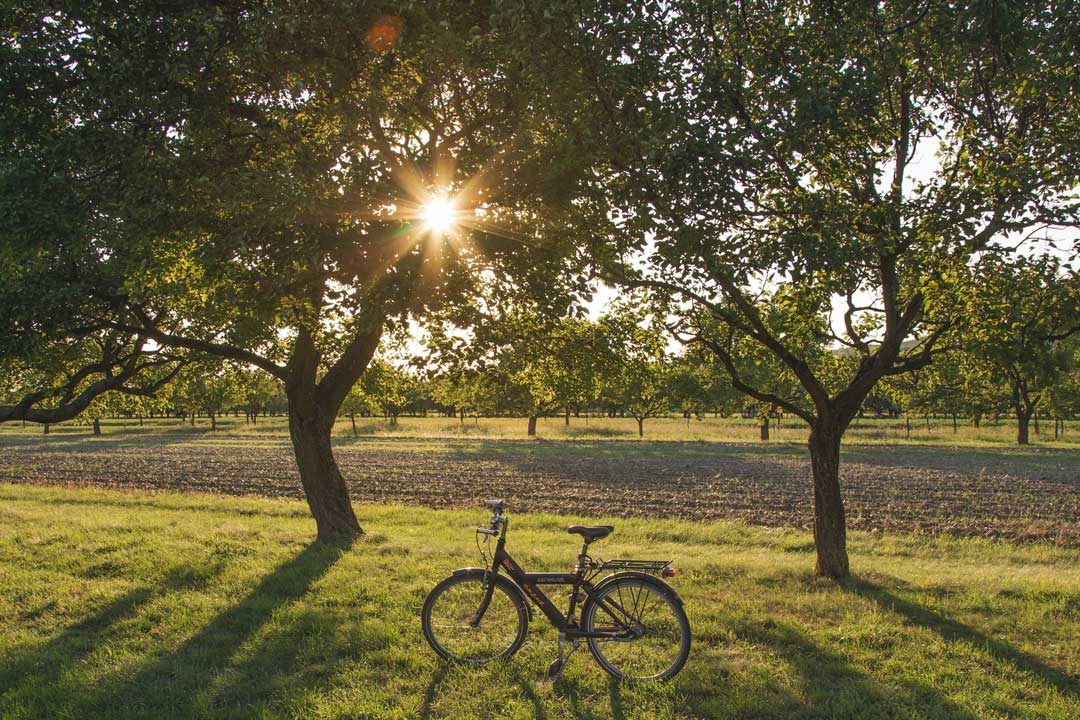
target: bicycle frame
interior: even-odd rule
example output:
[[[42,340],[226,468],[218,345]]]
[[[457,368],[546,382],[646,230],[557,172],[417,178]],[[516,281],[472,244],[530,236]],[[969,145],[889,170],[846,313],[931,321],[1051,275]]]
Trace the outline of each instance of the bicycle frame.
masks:
[[[621,612],[625,618],[631,616],[619,604],[609,599],[595,600],[595,585],[585,577],[584,552],[580,558],[577,571],[573,573],[526,573],[505,549],[506,534],[505,530],[500,534],[489,571],[493,575],[497,575],[500,569],[504,570],[509,578],[518,586],[525,596],[540,609],[556,629],[569,638],[585,638],[589,637],[618,639],[633,637],[633,629],[616,615]],[[618,624],[626,628],[620,631],[587,632],[578,627],[574,619],[578,595],[582,590]],[[569,607],[566,614],[560,611],[549,597],[540,589],[539,585],[571,585],[572,589]],[[495,583],[489,580],[487,590],[476,613],[469,624],[478,626],[491,601]]]

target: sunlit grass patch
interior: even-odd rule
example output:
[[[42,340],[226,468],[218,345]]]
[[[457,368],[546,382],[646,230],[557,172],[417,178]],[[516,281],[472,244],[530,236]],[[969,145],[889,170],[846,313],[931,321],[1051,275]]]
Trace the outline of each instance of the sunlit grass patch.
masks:
[[[509,662],[478,669],[448,667],[437,661],[420,636],[418,612],[428,588],[455,567],[478,563],[471,531],[482,513],[376,506],[358,507],[368,534],[348,548],[312,546],[313,525],[301,503],[192,495],[176,496],[0,485],[0,684],[0,716],[7,718],[72,717],[614,718],[833,717],[992,717],[1071,718],[1080,712],[1080,550],[985,541],[852,533],[851,550],[855,578],[839,585],[813,577],[809,537],[802,531],[752,528],[738,523],[513,515],[510,542],[517,557],[538,569],[568,567],[577,548],[561,528],[575,520],[605,520],[617,525],[615,534],[594,546],[599,556],[673,557],[696,640],[687,668],[670,684],[638,687],[614,684],[582,649],[553,684],[542,676],[555,651],[555,635],[537,615],[524,649]]]

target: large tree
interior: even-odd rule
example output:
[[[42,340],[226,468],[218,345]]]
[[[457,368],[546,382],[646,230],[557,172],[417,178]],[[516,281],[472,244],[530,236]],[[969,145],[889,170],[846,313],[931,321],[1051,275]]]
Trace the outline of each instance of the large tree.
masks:
[[[1036,2],[895,3],[678,0],[629,6],[613,2],[546,13],[562,20],[546,24],[554,52],[529,55],[536,75],[560,73],[574,84],[562,96],[552,97],[550,112],[576,129],[595,159],[592,189],[577,205],[596,232],[601,271],[615,281],[667,291],[709,317],[696,338],[710,347],[741,391],[809,423],[818,574],[841,578],[849,573],[839,451],[844,432],[878,381],[929,364],[944,330],[959,319],[948,288],[971,256],[996,241],[1043,226],[1077,226],[1076,187],[1080,170],[1080,76],[1076,72],[1078,9],[1074,3]],[[799,391],[782,395],[758,386],[738,370],[744,343],[754,344],[774,358]],[[610,223],[598,223],[595,207],[607,204]]]
[[[345,1],[105,4],[22,1],[2,14],[0,69],[6,91],[0,112],[0,314],[0,351],[13,399],[0,409],[0,420],[57,421],[74,416],[103,391],[149,392],[179,365],[207,354],[262,370],[282,383],[288,399],[290,430],[301,480],[322,540],[361,532],[330,448],[330,429],[343,399],[368,365],[386,326],[467,295],[474,272],[482,268],[509,278],[538,277],[545,289],[566,264],[539,237],[545,226],[546,188],[572,189],[573,184],[537,158],[552,135],[529,114],[514,64],[504,62],[486,3],[442,2],[373,8]]]

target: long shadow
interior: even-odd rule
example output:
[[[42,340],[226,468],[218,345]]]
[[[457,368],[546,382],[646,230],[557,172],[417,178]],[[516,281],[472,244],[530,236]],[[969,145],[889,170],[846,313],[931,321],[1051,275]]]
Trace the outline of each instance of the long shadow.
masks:
[[[137,615],[141,609],[157,598],[197,583],[207,583],[220,573],[222,565],[218,564],[210,567],[182,566],[170,569],[158,585],[133,588],[113,600],[96,612],[64,630],[47,642],[25,653],[9,664],[0,668],[0,696],[18,690],[19,686],[29,680],[33,685],[49,687],[57,683],[67,672],[114,635],[114,626]]]
[[[609,678],[609,694],[611,705],[612,713],[614,720],[625,720],[625,714],[619,682],[614,678]]]
[[[542,701],[536,692],[534,680],[531,678],[519,668],[514,667],[512,674],[514,680],[519,687],[522,693],[531,703],[533,707],[533,713],[536,720],[547,720],[547,715],[544,709]]]
[[[589,701],[582,697],[582,691],[577,682],[570,680],[564,675],[560,674],[554,680],[553,688],[557,696],[563,698],[570,704],[571,716],[577,720],[592,720],[599,715],[604,715],[602,706],[591,707]],[[614,678],[608,678],[608,691],[610,703],[611,717],[615,720],[625,720],[626,716],[620,683]]]
[[[884,686],[854,667],[841,655],[818,645],[794,626],[782,623],[750,624],[736,622],[736,633],[744,638],[769,647],[800,675],[808,704],[800,703],[790,708],[761,707],[762,714],[789,717],[832,717],[838,715],[849,717],[860,708],[890,716],[912,713],[912,706],[919,708],[915,715],[958,720],[977,720],[977,716],[952,702],[931,686],[913,681],[901,681],[899,686],[893,685]]]
[[[425,691],[420,713],[420,720],[430,720],[434,703],[441,685],[449,671],[449,665],[443,661],[434,674]]]
[[[1080,696],[1080,678],[1073,677],[1035,657],[1018,649],[1007,643],[909,600],[899,597],[885,588],[864,579],[851,578],[843,583],[845,588],[877,603],[884,608],[901,614],[909,621],[935,632],[945,640],[951,642],[961,641],[984,649],[996,659],[1009,663],[1020,670],[1037,676],[1060,691],[1063,695]]]
[[[988,483],[1000,483],[1003,476],[1037,478],[1042,482],[1078,487],[1077,474],[1057,466],[1067,463],[1075,464],[1080,457],[1073,449],[1041,448],[1034,452],[1019,452],[1003,448],[959,448],[907,446],[851,446],[843,448],[842,457],[843,462],[886,468],[914,468],[978,478],[985,475],[984,481]]]
[[[109,629],[116,623],[133,616],[157,594],[152,588],[140,587],[126,592],[87,618],[67,628],[45,644],[24,654],[10,663],[0,667],[0,697],[17,690],[19,685],[29,679],[32,684],[45,686],[53,684],[68,669],[74,666],[95,649],[109,633]]]
[[[533,706],[533,717],[537,720],[547,720],[547,715],[541,699],[535,690],[534,683],[523,671],[513,665],[511,660],[506,666],[508,673],[520,690]],[[418,718],[422,720],[430,720],[438,694],[440,688],[450,670],[450,663],[440,662],[439,668],[435,672],[425,691]],[[579,717],[575,712],[575,717]]]
[[[122,707],[127,715],[157,717],[190,716],[199,712],[193,710],[193,701],[214,686],[215,679],[232,665],[235,654],[277,611],[301,598],[339,559],[347,547],[312,544],[267,576],[248,595],[240,599],[176,649],[149,660],[132,675],[123,675],[85,692],[80,699],[72,698],[78,705],[70,715],[90,716],[110,708]],[[275,678],[263,676],[252,680],[268,688]],[[287,665],[274,672],[288,672]]]

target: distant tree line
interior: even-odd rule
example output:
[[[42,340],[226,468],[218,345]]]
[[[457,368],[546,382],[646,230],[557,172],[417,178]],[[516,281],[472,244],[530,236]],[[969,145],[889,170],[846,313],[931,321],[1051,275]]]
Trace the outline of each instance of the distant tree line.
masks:
[[[470,331],[462,333],[451,323],[434,327],[423,350],[410,358],[375,358],[344,400],[338,416],[348,418],[356,435],[356,418],[382,417],[395,426],[402,415],[456,417],[463,425],[467,418],[516,417],[524,419],[524,432],[533,437],[540,417],[561,416],[567,426],[579,416],[632,417],[642,438],[647,420],[664,416],[694,417],[739,415],[757,420],[763,440],[769,440],[771,424],[784,420],[802,424],[801,418],[735,389],[726,370],[709,354],[677,346],[661,320],[662,308],[622,302],[595,320],[571,316],[551,320],[521,308],[501,308],[473,318]],[[931,365],[881,382],[864,400],[858,416],[904,418],[909,437],[913,424],[939,418],[976,426],[1009,418],[1016,424],[1018,444],[1029,444],[1031,425],[1050,421],[1055,439],[1064,431],[1064,422],[1080,416],[1080,314],[1076,309],[1076,290],[1055,263],[1042,259],[1004,265],[997,259],[978,268],[968,300],[972,320],[964,331],[956,333]],[[82,417],[99,431],[99,416],[140,419],[146,417],[207,418],[213,431],[221,414],[243,415],[253,425],[261,415],[288,414],[288,402],[278,385],[258,370],[207,360],[187,366],[152,397],[108,392],[97,399]],[[778,388],[783,381],[764,355],[746,362],[742,373],[760,385]],[[831,350],[838,366],[851,360],[842,347]]]

